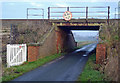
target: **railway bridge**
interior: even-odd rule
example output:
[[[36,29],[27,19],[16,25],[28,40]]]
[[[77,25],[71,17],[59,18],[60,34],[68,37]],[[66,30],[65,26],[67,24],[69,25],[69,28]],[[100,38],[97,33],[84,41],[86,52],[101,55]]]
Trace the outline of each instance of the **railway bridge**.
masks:
[[[48,19],[7,19],[2,19],[3,24],[3,28],[9,27],[11,26],[7,26],[11,24],[19,25],[24,28],[27,28],[25,27],[28,23],[29,24],[28,27],[36,28],[36,27],[40,28],[42,27],[48,29],[43,25],[48,25],[50,29],[52,27],[54,27],[55,28],[51,29],[47,35],[44,36],[47,36],[41,39],[43,39],[42,44],[40,47],[39,51],[40,55],[38,56],[45,56],[51,54],[67,51],[69,51],[75,47],[76,45],[76,43],[72,33],[71,30],[99,30],[99,29],[102,25],[111,23],[112,22],[118,20],[116,19],[110,19],[110,8],[109,6],[107,7],[48,7]],[[27,18],[28,18],[29,14],[27,12]],[[41,41],[37,41],[40,42],[41,44]],[[49,49],[51,50],[46,50]]]
[[[75,47],[76,46],[76,42],[75,41],[72,33],[71,30],[99,30],[100,27],[105,24],[109,24],[110,22],[110,8],[109,6],[107,7],[48,7],[48,19],[50,23],[54,26],[56,26],[55,32],[56,32],[57,37],[56,41],[57,39],[57,51],[58,53],[60,49],[67,50],[69,50]]]

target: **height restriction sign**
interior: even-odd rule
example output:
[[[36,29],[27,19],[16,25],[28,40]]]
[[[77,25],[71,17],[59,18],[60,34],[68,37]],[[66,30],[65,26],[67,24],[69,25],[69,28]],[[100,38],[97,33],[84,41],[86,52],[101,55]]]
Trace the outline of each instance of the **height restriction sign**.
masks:
[[[70,11],[66,11],[63,15],[63,18],[67,21],[71,20],[72,17],[72,13]]]

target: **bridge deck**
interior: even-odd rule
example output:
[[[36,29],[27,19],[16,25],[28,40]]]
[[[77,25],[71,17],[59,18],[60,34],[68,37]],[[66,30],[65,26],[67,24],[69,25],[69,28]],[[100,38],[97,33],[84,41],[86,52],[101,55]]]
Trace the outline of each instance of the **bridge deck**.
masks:
[[[107,23],[107,19],[86,19],[88,20],[84,19],[73,19],[68,22],[63,19],[55,20],[51,19],[53,20],[50,20],[51,23],[56,24],[58,25],[56,26],[99,26],[104,24]]]
[[[107,19],[73,19],[68,22],[62,19],[0,19],[3,21],[7,21],[5,22],[9,21],[7,22],[11,21],[15,22],[13,21],[21,21],[19,22],[26,21],[26,22],[29,21],[42,21],[51,22],[53,24],[57,24],[57,26],[99,26],[104,24],[107,23]],[[120,21],[120,19],[109,19],[110,24],[111,23],[115,21],[118,21],[116,22]]]
[[[107,24],[108,20],[109,19],[86,19],[88,20],[84,19],[73,19],[69,21],[65,21],[64,19],[56,19],[58,20],[54,19],[50,19],[50,22],[57,25],[58,26],[100,26],[106,24]],[[112,23],[112,22],[117,21],[117,22],[120,21],[120,19],[110,19],[109,22]]]

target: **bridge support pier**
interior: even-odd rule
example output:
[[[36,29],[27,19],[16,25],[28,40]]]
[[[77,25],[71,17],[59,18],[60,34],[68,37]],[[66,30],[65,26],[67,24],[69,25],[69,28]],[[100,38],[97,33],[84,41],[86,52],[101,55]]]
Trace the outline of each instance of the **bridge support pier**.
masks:
[[[57,36],[56,41],[57,42],[56,45],[57,53],[66,52],[72,51],[74,48],[75,46],[76,48],[76,43],[73,36],[72,32],[69,30],[65,30],[58,27],[57,28],[55,31],[56,33],[56,38]]]

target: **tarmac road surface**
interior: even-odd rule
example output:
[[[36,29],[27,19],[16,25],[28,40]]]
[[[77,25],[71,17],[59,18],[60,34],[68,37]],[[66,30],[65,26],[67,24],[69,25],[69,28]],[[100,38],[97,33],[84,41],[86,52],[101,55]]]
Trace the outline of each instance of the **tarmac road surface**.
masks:
[[[82,48],[75,51],[71,53],[67,54],[64,56],[60,57],[60,58],[50,62],[46,64],[31,71],[26,73],[23,75],[11,81],[76,81],[79,75],[81,74],[88,59],[88,56],[91,51],[94,50],[97,44],[88,44],[90,45],[86,45],[82,47]]]

